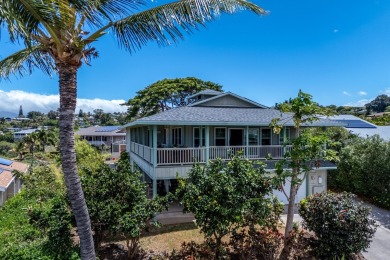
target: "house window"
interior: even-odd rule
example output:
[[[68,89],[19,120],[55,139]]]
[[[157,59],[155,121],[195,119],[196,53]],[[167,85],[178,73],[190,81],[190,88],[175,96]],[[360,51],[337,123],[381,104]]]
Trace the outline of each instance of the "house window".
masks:
[[[169,134],[169,130],[168,128],[164,128],[163,131],[163,144],[166,145],[168,144]]]
[[[182,128],[173,128],[172,131],[172,145],[179,146],[177,145],[182,145]]]
[[[259,130],[255,128],[250,128],[249,130],[248,128],[249,145],[258,145],[259,139]]]
[[[284,144],[284,130],[286,131],[286,142],[289,143],[290,143],[290,128],[287,128],[283,129],[282,129],[279,135],[279,142],[281,145]]]
[[[271,145],[271,129],[267,128],[263,128],[265,129],[261,129],[261,145]]]
[[[225,146],[226,144],[226,128],[215,128],[215,145],[218,146]]]
[[[202,128],[202,143],[200,146],[200,128],[198,127],[194,127],[193,135],[193,139],[194,147],[205,146],[205,128]]]

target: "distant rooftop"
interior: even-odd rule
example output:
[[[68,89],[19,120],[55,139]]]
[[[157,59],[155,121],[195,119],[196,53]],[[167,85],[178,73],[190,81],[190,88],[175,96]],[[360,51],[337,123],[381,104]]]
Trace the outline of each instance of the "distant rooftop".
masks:
[[[77,135],[84,136],[125,136],[125,134],[121,128],[120,130],[120,126],[92,126],[90,127],[84,128],[80,128],[76,133]]]

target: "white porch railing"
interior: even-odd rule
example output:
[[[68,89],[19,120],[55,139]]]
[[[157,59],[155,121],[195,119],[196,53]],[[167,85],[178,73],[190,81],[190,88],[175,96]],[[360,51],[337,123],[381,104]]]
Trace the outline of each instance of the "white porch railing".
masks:
[[[157,164],[161,165],[168,164],[185,164],[197,162],[206,162],[205,154],[205,150],[207,150],[203,147],[199,147],[201,148],[158,148],[157,151]]]
[[[279,159],[283,158],[284,153],[291,150],[291,146],[273,145],[258,146],[209,146],[209,160],[220,158],[224,160],[229,159],[231,155],[241,151],[244,157],[252,159],[264,159],[270,157],[274,159]],[[206,147],[192,148],[157,148],[157,165],[191,164],[195,162],[205,163],[207,161],[206,154]],[[136,154],[148,162],[153,164],[153,148],[133,142],[131,142],[130,148],[132,152]]]
[[[152,162],[153,156],[153,149],[150,147],[146,146],[133,142],[131,142],[130,148],[132,152],[136,154],[145,160],[149,162]]]
[[[291,146],[287,146],[285,147],[281,145],[263,145],[265,146],[259,145],[261,146],[210,146],[210,154],[209,159],[214,159],[218,158],[225,159],[229,159],[232,154],[236,154],[237,152],[242,151],[243,155],[247,158],[254,159],[264,159],[270,157],[274,159],[279,159],[283,158],[284,153],[291,150]]]

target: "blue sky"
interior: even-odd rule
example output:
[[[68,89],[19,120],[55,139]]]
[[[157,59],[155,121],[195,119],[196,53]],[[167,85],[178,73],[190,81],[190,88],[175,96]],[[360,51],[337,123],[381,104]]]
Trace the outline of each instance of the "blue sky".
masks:
[[[109,110],[110,104],[117,104],[134,96],[135,92],[161,79],[192,76],[222,84],[225,91],[230,91],[269,106],[295,96],[300,89],[314,96],[314,100],[324,105],[334,104],[339,105],[364,103],[382,93],[390,94],[390,1],[386,0],[295,0],[269,0],[259,1],[254,2],[269,11],[268,15],[260,17],[246,11],[231,15],[223,15],[215,21],[208,24],[206,28],[186,36],[185,40],[169,47],[159,48],[152,42],[137,52],[130,55],[126,51],[119,49],[112,36],[108,35],[96,44],[100,57],[92,62],[92,67],[83,65],[78,74],[78,97],[92,106],[96,105],[91,100],[97,99],[106,104],[103,108]],[[6,95],[18,108],[23,99],[14,100],[16,95],[21,95],[34,100],[33,105],[46,98],[56,99],[58,92],[58,81],[57,77],[49,78],[36,70],[33,75],[20,79],[11,78],[11,82],[0,81],[0,97]],[[20,48],[10,44],[3,31],[0,41],[0,58],[5,57]],[[160,4],[166,1],[156,1]]]

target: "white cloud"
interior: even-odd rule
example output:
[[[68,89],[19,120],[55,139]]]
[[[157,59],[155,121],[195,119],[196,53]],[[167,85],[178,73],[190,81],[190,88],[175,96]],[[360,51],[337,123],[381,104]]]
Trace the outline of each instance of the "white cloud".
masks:
[[[387,89],[381,92],[384,92],[382,93],[387,95],[390,96],[390,88]]]
[[[351,96],[351,94],[346,91],[341,92],[344,94],[342,95]]]
[[[344,105],[345,106],[359,107],[363,107],[366,104],[373,100],[374,99],[364,99],[354,102],[350,102]]]
[[[0,90],[0,111],[5,111],[17,113],[19,112],[19,106],[22,105],[24,114],[30,111],[38,111],[46,113],[51,110],[56,110],[59,106],[59,95],[45,95],[33,93],[26,92],[18,90],[14,90],[7,92]],[[125,100],[115,100],[93,99],[77,99],[77,103],[76,112],[81,109],[85,112],[91,112],[95,109],[102,109],[106,112],[123,112],[127,110],[126,106],[119,105],[125,102]]]
[[[362,96],[366,96],[367,94],[367,92],[361,91],[360,92],[359,90],[358,95]]]

